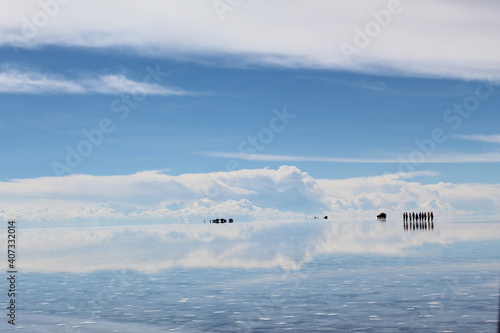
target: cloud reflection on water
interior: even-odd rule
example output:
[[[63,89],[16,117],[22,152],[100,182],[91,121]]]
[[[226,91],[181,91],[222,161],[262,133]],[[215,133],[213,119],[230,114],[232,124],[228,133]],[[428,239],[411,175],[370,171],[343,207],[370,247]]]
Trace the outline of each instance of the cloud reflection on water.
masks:
[[[18,264],[20,270],[30,272],[72,272],[79,273],[103,270],[131,270],[152,272],[173,267],[200,268],[205,267],[298,269],[319,255],[331,255],[336,253],[385,255],[392,256],[418,255],[418,249],[426,243],[445,244],[468,241],[476,241],[500,239],[500,229],[497,223],[473,223],[435,224],[435,230],[404,231],[401,223],[390,221],[384,223],[375,221],[365,222],[350,222],[311,221],[307,222],[238,223],[219,225],[212,224],[194,225],[155,225],[149,226],[40,229],[19,230],[19,251]]]

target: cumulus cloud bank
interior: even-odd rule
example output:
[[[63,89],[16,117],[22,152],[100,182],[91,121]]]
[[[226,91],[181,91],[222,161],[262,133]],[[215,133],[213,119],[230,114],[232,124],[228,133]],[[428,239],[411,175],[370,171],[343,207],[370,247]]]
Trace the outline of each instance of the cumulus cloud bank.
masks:
[[[88,0],[43,0],[36,2],[9,0],[5,2],[0,17],[0,45],[12,46],[16,49],[52,45],[87,47],[127,47],[143,54],[165,56],[181,56],[185,59],[191,56],[231,56],[235,64],[263,64],[277,66],[343,69],[356,71],[401,73],[407,75],[448,77],[472,79],[484,79],[490,75],[496,80],[500,79],[500,45],[497,32],[500,28],[500,22],[497,17],[500,4],[493,0],[481,1],[481,5],[468,1],[437,1],[361,0],[357,1],[303,0],[203,1],[151,0],[147,1],[115,0],[104,1]]]
[[[128,175],[107,176],[73,175],[62,177],[46,177],[30,179],[14,179],[0,183],[0,217],[5,220],[12,219],[27,221],[40,225],[76,224],[82,221],[94,221],[98,224],[105,224],[111,221],[137,224],[146,223],[199,223],[205,220],[221,217],[233,217],[240,221],[285,220],[302,220],[314,215],[327,215],[337,220],[370,219],[381,211],[398,216],[403,211],[434,211],[438,217],[453,219],[459,216],[500,215],[500,184],[465,184],[439,183],[425,185],[412,180],[417,176],[434,176],[433,172],[403,173],[372,177],[341,179],[316,179],[294,166],[283,166],[277,169],[259,169],[197,174],[168,175],[160,171],[146,171]]]

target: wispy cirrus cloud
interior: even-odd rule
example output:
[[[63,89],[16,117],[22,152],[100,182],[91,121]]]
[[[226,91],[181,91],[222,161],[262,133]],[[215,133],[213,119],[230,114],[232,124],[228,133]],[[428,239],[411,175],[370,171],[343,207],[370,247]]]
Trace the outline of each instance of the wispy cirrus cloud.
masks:
[[[393,90],[383,81],[381,80],[372,80],[362,79],[357,81],[353,81],[334,79],[326,77],[302,76],[303,79],[318,80],[336,85],[340,85],[344,86],[360,88],[375,91],[389,91]]]
[[[172,95],[176,96],[189,94],[190,93],[178,88],[166,87],[155,83],[143,81],[135,81],[128,78],[122,74],[115,74],[103,75],[92,78],[87,77],[83,78],[69,79],[60,75],[46,74],[35,71],[5,70],[0,73],[0,93],[35,94],[92,94],[92,93],[113,95],[131,93],[129,94],[152,95]]]
[[[483,142],[490,143],[496,143],[500,144],[500,135],[457,135],[454,137],[461,139],[473,141]]]
[[[203,151],[196,154],[214,157],[224,158],[245,159],[243,160],[262,161],[287,162],[326,162],[349,163],[395,163],[399,162],[399,160],[370,158],[349,158],[331,157],[307,156],[285,155],[257,154],[250,154],[234,152]]]
[[[196,153],[201,155],[222,158],[242,159],[254,161],[285,162],[319,162],[342,163],[401,163],[405,161],[398,155],[380,158],[366,157],[355,158],[311,156],[283,155],[251,154],[232,152],[203,151]],[[431,155],[418,163],[476,163],[480,162],[487,163],[493,163],[500,162],[500,152],[487,152],[485,153],[457,153],[439,154]]]
[[[6,0],[0,15],[0,44],[17,48],[31,48],[43,45],[60,45],[66,47],[109,48],[126,47],[142,54],[162,56],[218,55],[233,56],[239,63],[289,67],[325,68],[370,73],[378,72],[405,75],[475,79],[486,79],[490,73],[495,81],[500,79],[498,32],[500,28],[498,17],[499,3],[494,0],[481,1],[481,7],[470,1],[431,1],[395,2],[398,12],[379,25],[381,32],[371,39],[372,32],[366,33],[368,24],[377,25],[375,16],[395,3],[382,0],[335,1],[325,0],[308,1],[266,0],[246,1],[244,5],[226,4],[227,10],[222,14],[214,7],[215,2],[200,0],[184,1],[166,0],[162,1],[146,0],[139,3],[129,0],[74,0],[58,9],[57,15],[44,26],[29,29],[26,25],[38,13],[45,14],[43,7],[34,2]],[[359,49],[347,62],[340,47],[343,42],[355,46]],[[360,40],[360,30],[365,41],[362,46],[356,45],[356,40]]]

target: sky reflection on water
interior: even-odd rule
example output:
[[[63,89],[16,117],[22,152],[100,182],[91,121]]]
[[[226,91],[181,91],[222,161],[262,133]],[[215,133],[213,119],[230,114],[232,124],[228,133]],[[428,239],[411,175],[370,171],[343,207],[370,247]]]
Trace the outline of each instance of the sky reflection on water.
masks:
[[[343,223],[327,221],[283,223],[249,223],[218,225],[166,225],[162,226],[19,230],[20,242],[19,266],[22,278],[20,285],[19,327],[29,332],[159,332],[168,331],[191,332],[223,332],[342,331],[390,332],[407,331],[432,332],[493,332],[497,327],[500,260],[500,232],[498,223],[435,223],[434,230],[404,230],[402,221]]]
[[[199,225],[161,225],[130,227],[74,228],[20,230],[21,248],[19,262],[24,271],[41,272],[90,272],[98,270],[132,270],[151,272],[173,267],[210,267],[298,269],[318,256],[341,253],[395,256],[433,255],[439,245],[500,239],[499,223],[436,223],[434,230],[404,230],[402,223],[377,221],[344,223],[324,221],[308,222],[239,223],[220,225],[209,224]]]

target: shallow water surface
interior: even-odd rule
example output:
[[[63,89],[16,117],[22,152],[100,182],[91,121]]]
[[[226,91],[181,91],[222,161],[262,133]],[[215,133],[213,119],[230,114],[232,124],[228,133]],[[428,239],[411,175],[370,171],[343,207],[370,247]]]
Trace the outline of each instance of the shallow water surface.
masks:
[[[286,331],[307,332],[349,331],[378,332],[496,332],[498,322],[500,255],[500,223],[434,223],[434,227],[404,228],[402,221],[360,222],[321,221],[148,226],[125,227],[41,229],[19,230],[17,331],[32,332],[281,332]],[[15,329],[4,320],[1,324],[3,329]]]

